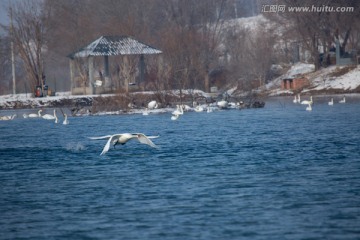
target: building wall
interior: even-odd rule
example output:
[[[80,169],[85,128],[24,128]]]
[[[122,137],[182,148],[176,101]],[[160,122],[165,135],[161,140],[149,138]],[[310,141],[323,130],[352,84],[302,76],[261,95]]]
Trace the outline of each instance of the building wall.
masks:
[[[284,79],[283,78],[281,89],[284,90],[298,90],[310,85],[308,84],[310,84],[308,79],[304,77],[300,77],[302,78]]]

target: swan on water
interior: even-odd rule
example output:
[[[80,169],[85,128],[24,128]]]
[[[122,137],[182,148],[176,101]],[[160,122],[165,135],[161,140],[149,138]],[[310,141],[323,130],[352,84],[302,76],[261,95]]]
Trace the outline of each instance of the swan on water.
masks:
[[[13,115],[3,116],[0,117],[0,120],[6,120],[4,121],[9,120],[13,120],[16,116],[16,114]]]
[[[145,108],[145,111],[143,111],[142,115],[149,115],[148,108]]]
[[[100,155],[102,155],[109,151],[111,143],[115,148],[115,145],[119,144],[123,145],[132,139],[137,139],[140,143],[145,144],[146,144],[152,147],[157,148],[157,147],[150,139],[156,138],[160,136],[147,136],[142,133],[121,133],[123,134],[105,135],[107,136],[95,137],[90,137],[90,139],[98,140],[99,139],[108,139],[108,140],[102,151]]]
[[[194,110],[196,112],[203,112],[204,110],[205,109],[201,106],[199,105],[195,107]]]
[[[183,113],[183,107],[179,105],[175,105],[177,106],[177,109],[171,113],[174,115],[183,115],[184,111]]]
[[[171,116],[171,120],[177,120],[178,119],[180,115],[176,114],[178,115],[173,115]]]
[[[41,114],[42,110],[39,110],[37,114],[33,113],[29,114],[28,117],[30,118],[34,118],[41,117]]]
[[[301,103],[300,94],[296,94],[298,95],[294,95],[294,98],[293,103]]]
[[[310,102],[306,108],[306,111],[312,111],[312,108]]]
[[[154,99],[152,102],[151,100],[148,104],[148,108],[150,109],[154,109],[158,108],[158,104]]]
[[[307,100],[301,101],[301,105],[302,104],[306,105],[313,104],[313,100],[311,95],[310,97],[310,100]]]
[[[176,120],[178,119],[181,114],[182,116],[184,112],[183,111],[183,106],[177,105],[176,104],[177,108],[176,110],[172,112],[172,115],[171,120]]]
[[[328,105],[332,106],[334,104],[333,99],[332,97],[330,102],[328,102]]]
[[[57,122],[56,110],[54,108],[54,112],[53,115],[49,114],[45,114],[41,116],[43,119],[50,120],[55,120],[56,124]]]
[[[345,103],[346,102],[345,95],[342,100],[339,101],[339,103]]]
[[[186,111],[190,111],[193,109],[188,105],[183,105],[183,109]]]
[[[65,117],[63,121],[64,126],[65,125],[69,124],[69,122],[67,118],[67,114],[64,113],[64,117]]]

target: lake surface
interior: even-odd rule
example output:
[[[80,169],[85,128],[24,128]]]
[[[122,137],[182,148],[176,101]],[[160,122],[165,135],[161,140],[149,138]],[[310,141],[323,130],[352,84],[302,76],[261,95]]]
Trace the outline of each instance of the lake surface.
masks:
[[[315,102],[312,112],[305,111],[305,105],[293,104],[291,97],[268,100],[264,109],[216,111],[211,113],[187,112],[176,121],[170,121],[171,114],[93,116],[69,118],[70,125],[55,124],[48,120],[16,118],[12,121],[0,121],[0,239],[360,239],[360,99],[349,99],[347,103],[328,106],[326,100]],[[150,135],[160,135],[154,142],[160,149],[154,149],[134,141],[110,150],[106,155],[99,156],[107,140],[91,140],[87,138],[123,132],[140,132]]]

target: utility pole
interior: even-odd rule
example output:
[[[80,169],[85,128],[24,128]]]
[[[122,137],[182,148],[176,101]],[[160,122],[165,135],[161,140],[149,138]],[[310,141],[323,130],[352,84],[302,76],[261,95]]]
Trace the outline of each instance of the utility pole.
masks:
[[[12,12],[12,8],[10,6],[10,18],[11,24],[10,28],[11,34],[11,54],[12,72],[13,89],[13,93],[15,96],[16,92],[16,86],[15,69],[15,64],[14,47],[14,43],[13,24]]]

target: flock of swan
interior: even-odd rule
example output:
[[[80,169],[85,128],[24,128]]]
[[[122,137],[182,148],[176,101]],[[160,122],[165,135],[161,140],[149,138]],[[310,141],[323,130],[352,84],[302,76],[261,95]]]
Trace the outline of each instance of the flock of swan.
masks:
[[[39,118],[47,120],[54,120],[55,124],[56,123],[60,122],[56,114],[56,109],[53,110],[53,114],[47,114],[41,115],[41,114],[43,110],[41,109],[36,113],[32,113],[28,114],[24,113],[23,116],[23,118]],[[17,116],[15,113],[14,115],[8,116],[2,116],[1,115],[0,120],[12,120]],[[62,123],[65,125],[69,124],[69,122],[67,114],[62,111],[64,118]]]
[[[305,100],[301,101],[300,94],[298,94],[294,96],[293,104],[294,103],[299,103],[304,105],[308,105],[305,110],[308,111],[312,111],[313,99],[311,95],[309,100]],[[334,105],[334,101],[332,97],[331,99],[328,103],[329,106],[333,106]],[[340,103],[346,103],[346,100],[345,95],[341,100],[337,101]]]
[[[160,136],[147,136],[142,133],[121,133],[119,134],[109,135],[97,137],[90,137],[90,139],[98,140],[99,139],[108,139],[100,155],[103,155],[108,152],[111,146],[115,147],[118,144],[124,145],[129,141],[133,139],[137,139],[140,143],[148,145],[154,148],[158,147],[149,139],[157,138]],[[205,111],[209,113],[216,109],[239,108],[241,103],[234,103],[223,100],[212,104],[201,105],[197,105],[193,108],[187,105],[182,104],[180,105],[176,105],[176,109],[171,113],[171,120],[177,120],[180,116],[184,115],[184,110],[187,111],[203,112]],[[56,109],[53,110],[53,114],[41,114],[43,110],[40,109],[37,113],[23,114],[23,118],[41,118],[47,120],[53,120],[56,124],[59,120],[56,114]],[[312,111],[313,99],[310,95],[310,99],[301,101],[300,94],[296,94],[294,98],[293,102],[305,105],[307,105],[306,110],[308,111]],[[152,101],[148,103],[147,107],[143,113],[143,115],[148,115],[150,110],[158,108],[159,104],[155,101]],[[16,116],[16,114],[8,116],[0,116],[0,120],[13,120]],[[64,117],[63,122],[64,126],[65,125],[69,124],[68,117],[66,113],[61,110]],[[334,106],[334,101],[332,97],[331,100],[328,104],[330,106]],[[345,97],[338,102],[341,103],[345,103],[346,101]]]
[[[193,102],[194,107],[190,107],[190,106],[185,104],[177,105],[175,110],[171,112],[171,120],[176,120],[186,112],[192,111],[197,112],[205,112],[210,113],[214,111],[215,110],[230,109],[240,109],[243,103],[241,102],[236,103],[234,102],[229,102],[224,100],[213,103],[200,105],[194,102],[194,104]],[[148,114],[153,111],[150,111],[158,108],[159,104],[155,101],[150,101],[144,111],[142,111],[142,115],[150,115]]]

